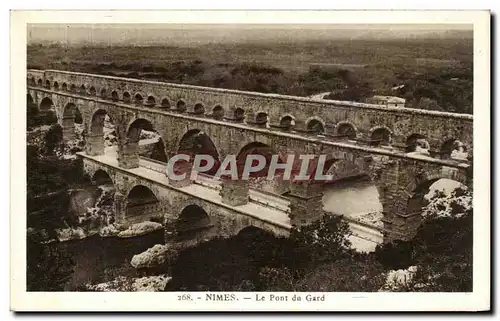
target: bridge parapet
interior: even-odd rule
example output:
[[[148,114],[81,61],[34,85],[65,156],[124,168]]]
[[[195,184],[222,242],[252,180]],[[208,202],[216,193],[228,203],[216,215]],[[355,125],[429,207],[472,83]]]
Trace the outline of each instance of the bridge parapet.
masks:
[[[27,73],[28,84],[34,86],[36,86],[39,82],[40,79],[43,85],[44,82],[45,84],[45,71],[41,70],[29,69]]]

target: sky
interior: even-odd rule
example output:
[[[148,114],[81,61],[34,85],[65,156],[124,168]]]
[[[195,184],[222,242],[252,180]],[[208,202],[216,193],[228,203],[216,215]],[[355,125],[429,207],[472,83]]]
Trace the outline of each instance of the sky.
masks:
[[[252,24],[214,24],[210,25],[192,24],[29,24],[28,29],[28,43],[53,42],[65,43],[69,45],[87,44],[92,43],[96,44],[117,45],[129,44],[138,45],[166,44],[183,45],[213,43],[227,43],[273,41],[292,41],[338,39],[377,39],[419,37],[425,36],[440,37],[472,37],[472,25],[440,25],[436,24],[422,25],[377,25],[355,24],[344,25],[336,24],[305,24],[301,25],[293,24]]]

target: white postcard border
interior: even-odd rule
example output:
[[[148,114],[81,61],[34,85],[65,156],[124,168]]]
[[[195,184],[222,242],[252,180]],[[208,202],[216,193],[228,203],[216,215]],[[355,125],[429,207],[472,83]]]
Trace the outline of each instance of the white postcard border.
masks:
[[[490,308],[490,99],[490,13],[485,11],[265,11],[154,11],[11,11],[11,34],[10,133],[11,137],[10,164],[10,192],[11,198],[10,221],[10,263],[11,309],[18,311],[264,311],[449,311],[459,310],[463,311],[484,310]],[[327,302],[278,302],[247,300],[224,302],[200,301],[194,302],[177,301],[178,293],[161,292],[157,293],[122,293],[62,292],[26,292],[26,127],[25,102],[26,96],[26,23],[142,23],[154,23],[340,23],[369,24],[373,23],[452,24],[472,23],[474,27],[474,237],[473,293],[326,293]],[[256,293],[235,293],[238,297],[249,296],[255,297]],[[287,293],[290,299],[295,293]],[[200,291],[195,295],[205,295]]]

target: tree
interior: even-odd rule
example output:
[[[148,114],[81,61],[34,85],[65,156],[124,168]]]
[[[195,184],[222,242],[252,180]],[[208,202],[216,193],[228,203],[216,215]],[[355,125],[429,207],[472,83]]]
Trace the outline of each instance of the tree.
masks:
[[[351,244],[348,238],[350,234],[349,224],[342,220],[342,216],[330,215],[324,215],[321,219],[303,227],[297,228],[293,228],[290,233],[290,241],[294,250],[294,254],[300,264],[307,263],[308,265],[331,261],[347,256],[351,250],[350,248]]]
[[[51,126],[47,132],[46,132],[44,140],[45,144],[44,150],[44,154],[49,155],[53,155],[56,153],[56,149],[62,150],[63,147],[62,142],[63,136],[63,132],[62,127],[58,124],[56,124]]]
[[[39,112],[38,109],[37,105],[32,103],[28,103],[27,108],[27,129],[29,130],[38,125],[38,119],[37,117]]]
[[[341,69],[338,73],[342,80],[345,85],[345,89],[341,90],[335,90],[329,95],[324,98],[329,99],[352,101],[363,101],[367,98],[372,97],[374,92],[372,84],[366,81],[362,81],[352,72],[348,70]]]
[[[28,237],[27,244],[27,268],[26,272],[27,280],[27,291],[63,291],[66,283],[73,273],[74,263],[69,254],[61,250],[56,246],[49,246],[41,244],[39,242]]]

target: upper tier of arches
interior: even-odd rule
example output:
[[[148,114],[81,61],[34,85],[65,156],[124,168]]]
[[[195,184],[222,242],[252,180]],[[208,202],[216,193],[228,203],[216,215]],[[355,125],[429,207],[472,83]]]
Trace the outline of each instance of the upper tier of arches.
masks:
[[[244,123],[250,126],[262,127],[274,130],[294,131],[303,135],[318,136],[331,140],[346,139],[376,146],[389,146],[415,151],[414,145],[408,145],[407,138],[413,133],[411,128],[406,128],[404,133],[397,133],[401,126],[396,126],[396,130],[390,126],[384,125],[385,119],[378,117],[382,124],[370,122],[370,128],[365,125],[361,129],[358,124],[359,120],[346,113],[343,119],[339,117],[334,121],[328,120],[322,115],[317,115],[305,117],[301,111],[288,108],[285,112],[255,108],[255,106],[244,104],[238,107],[237,102],[226,101],[223,96],[218,103],[210,100],[204,101],[190,97],[188,93],[182,94],[165,94],[165,89],[151,90],[133,84],[134,80],[130,80],[131,84],[127,84],[128,79],[124,79],[122,85],[116,85],[111,81],[104,81],[108,77],[95,75],[95,79],[89,77],[83,78],[91,83],[80,83],[71,81],[65,73],[61,71],[61,79],[54,76],[49,79],[34,77],[28,77],[28,83],[33,86],[38,86],[56,91],[63,91],[131,105],[143,108],[159,109],[188,114],[194,117],[200,117],[236,123]],[[451,132],[443,129],[443,133],[436,137],[432,131],[435,130],[431,124],[426,128],[415,128],[415,132],[425,137],[431,144],[428,148],[439,155],[444,155],[452,152],[451,148],[443,148],[443,137],[454,142],[448,146],[458,145],[455,141],[460,142],[461,150],[470,150],[472,146],[471,136]],[[415,118],[419,115],[421,111],[415,110]],[[70,78],[78,81],[78,76]],[[464,119],[469,118],[464,115],[459,116]],[[462,126],[462,131],[467,130]]]

